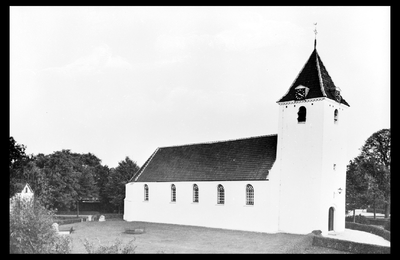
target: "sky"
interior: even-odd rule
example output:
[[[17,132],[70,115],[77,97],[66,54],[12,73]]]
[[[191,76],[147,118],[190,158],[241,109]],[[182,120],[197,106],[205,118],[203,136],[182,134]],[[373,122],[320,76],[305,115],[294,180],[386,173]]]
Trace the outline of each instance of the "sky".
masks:
[[[158,147],[234,139],[278,133],[278,100],[286,93],[311,54],[314,48],[315,28],[317,29],[317,50],[335,85],[341,89],[342,96],[350,105],[348,112],[351,119],[347,130],[347,159],[351,160],[358,155],[366,139],[376,131],[390,127],[390,7],[209,7],[10,7],[10,135],[20,144],[26,145],[26,154],[48,154],[65,149],[78,153],[91,153],[101,159],[103,165],[115,167],[127,156],[141,166]]]

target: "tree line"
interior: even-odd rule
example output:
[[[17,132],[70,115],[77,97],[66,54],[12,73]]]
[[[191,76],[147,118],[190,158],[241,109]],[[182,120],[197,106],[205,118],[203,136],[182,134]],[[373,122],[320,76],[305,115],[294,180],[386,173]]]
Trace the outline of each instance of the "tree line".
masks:
[[[125,185],[139,169],[138,165],[128,157],[121,161],[116,168],[110,168],[106,165],[101,165],[101,160],[91,153],[81,154],[65,150],[57,151],[47,155],[42,154],[30,155],[25,154],[25,146],[16,142],[13,137],[10,137],[9,150],[10,194],[10,198],[17,192],[21,191],[25,183],[29,183],[35,194],[35,198],[43,205],[52,209],[75,210],[79,200],[99,198],[104,210],[123,210],[123,200],[125,196]],[[384,208],[385,218],[389,218],[391,201],[390,182],[391,147],[391,134],[390,129],[382,129],[372,134],[361,148],[361,153],[347,164],[346,181],[346,210],[364,209],[371,206],[376,212],[376,208]]]
[[[110,168],[106,165],[102,165],[100,159],[91,153],[79,154],[81,153],[74,153],[69,150],[56,151],[47,155],[40,153],[36,155],[26,155],[25,151],[26,147],[16,142],[13,137],[9,137],[9,146],[10,198],[17,192],[20,192],[26,183],[29,183],[34,192],[36,200],[46,207],[51,209],[66,210],[76,210],[80,200],[100,200],[103,211],[121,211],[123,208],[123,202],[125,195],[125,185],[139,168],[137,164],[128,157],[119,162],[118,166],[114,168]]]
[[[346,206],[347,210],[353,210],[353,216],[355,219],[355,209],[364,209],[369,207],[374,209],[374,218],[376,215],[376,208],[384,208],[385,219],[389,217],[391,211],[390,209],[391,203],[390,180],[391,176],[390,172],[391,156],[391,134],[390,129],[382,129],[372,134],[366,141],[362,147],[360,153],[357,157],[350,161],[347,167],[346,180]]]

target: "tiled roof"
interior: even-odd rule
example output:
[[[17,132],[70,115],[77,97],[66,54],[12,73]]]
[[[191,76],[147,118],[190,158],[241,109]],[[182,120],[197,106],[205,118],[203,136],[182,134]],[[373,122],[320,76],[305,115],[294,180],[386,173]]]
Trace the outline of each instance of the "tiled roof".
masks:
[[[202,181],[224,181],[247,180],[265,180],[276,159],[277,139],[277,135],[269,135],[228,141],[209,143],[192,144],[188,145],[158,148],[134,176],[130,181],[143,182]]]
[[[311,55],[296,79],[292,85],[289,90],[278,102],[282,102],[295,100],[295,88],[300,85],[302,85],[309,88],[309,92],[306,99],[322,97],[326,97],[330,99],[334,100],[338,102],[335,98],[334,91],[336,87],[334,83],[328,73],[316,49],[315,48]],[[341,97],[340,103],[344,104],[348,106],[350,105]]]

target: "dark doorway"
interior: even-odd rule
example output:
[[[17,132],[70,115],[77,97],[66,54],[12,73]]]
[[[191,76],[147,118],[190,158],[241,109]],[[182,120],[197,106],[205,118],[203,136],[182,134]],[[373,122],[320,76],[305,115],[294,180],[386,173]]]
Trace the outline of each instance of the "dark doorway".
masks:
[[[328,231],[333,231],[334,229],[334,208],[332,207],[329,208],[328,224]]]

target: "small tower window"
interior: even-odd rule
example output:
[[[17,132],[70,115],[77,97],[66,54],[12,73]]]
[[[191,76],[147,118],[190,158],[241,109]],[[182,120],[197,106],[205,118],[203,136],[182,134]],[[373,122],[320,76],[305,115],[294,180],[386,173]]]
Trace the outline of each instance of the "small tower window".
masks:
[[[171,187],[171,202],[176,202],[176,188],[174,184],[172,184]]]
[[[301,106],[298,111],[298,119],[297,117],[298,123],[305,123],[306,121],[306,108],[303,106]]]
[[[194,202],[198,203],[199,201],[199,189],[197,184],[194,184],[193,187],[193,202]]]
[[[334,111],[334,123],[337,124],[338,122],[338,111],[336,108]]]
[[[145,184],[144,187],[144,201],[149,201],[149,189],[147,184]]]

